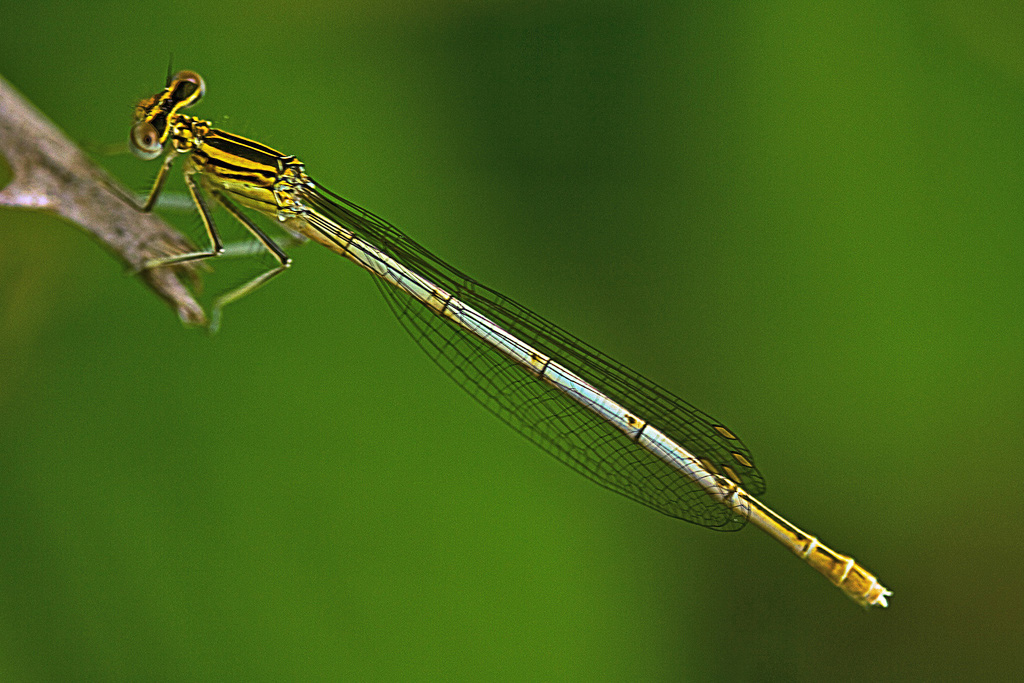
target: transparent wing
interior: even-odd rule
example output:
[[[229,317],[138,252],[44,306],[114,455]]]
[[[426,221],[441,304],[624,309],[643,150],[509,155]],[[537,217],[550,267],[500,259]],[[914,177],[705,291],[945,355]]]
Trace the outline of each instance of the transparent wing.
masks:
[[[424,351],[457,383],[494,414],[568,466],[601,485],[670,516],[715,529],[730,530],[741,528],[746,521],[713,500],[703,489],[587,409],[518,366],[492,347],[386,282],[376,281],[395,315]],[[456,270],[379,217],[320,187],[303,198],[306,204],[374,245],[400,263],[449,292],[508,331],[583,378],[613,400],[653,425],[703,461],[709,469],[738,481],[748,492],[758,496],[765,490],[764,480],[743,443],[718,421],[523,306]]]

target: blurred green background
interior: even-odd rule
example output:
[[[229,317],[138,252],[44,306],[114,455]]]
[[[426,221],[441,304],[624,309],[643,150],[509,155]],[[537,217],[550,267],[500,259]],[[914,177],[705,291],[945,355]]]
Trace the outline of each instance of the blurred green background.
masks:
[[[183,329],[169,309],[76,228],[48,215],[0,209],[0,677],[7,680],[1009,680],[1024,666],[1024,542],[1019,473],[1024,446],[1023,9],[1018,2],[736,3],[531,2],[271,0],[259,3],[5,2],[0,30],[0,71],[109,170],[139,192],[148,188],[157,166],[108,151],[125,140],[134,102],[162,87],[167,61],[204,74],[208,95],[194,113],[303,159],[314,178],[392,221],[435,252],[722,419],[750,445],[770,483],[766,503],[876,572],[895,593],[890,610],[866,613],[756,529],[724,535],[669,519],[583,480],[500,423],[439,372],[399,327],[368,276],[316,244],[301,247],[290,273],[227,311],[219,336]],[[238,282],[238,271],[219,268],[207,280],[206,298]],[[167,214],[182,230],[196,230],[195,216]]]

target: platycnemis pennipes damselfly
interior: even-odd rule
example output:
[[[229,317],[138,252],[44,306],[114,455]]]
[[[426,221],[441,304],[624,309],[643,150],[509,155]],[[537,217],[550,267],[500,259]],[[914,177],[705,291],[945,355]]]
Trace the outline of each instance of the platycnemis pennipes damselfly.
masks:
[[[278,265],[219,297],[214,303],[210,324],[216,329],[223,307],[256,289],[288,267],[292,260],[242,209],[253,210],[268,217],[292,238],[314,240],[370,272],[398,319],[433,360],[485,407],[570,467],[606,487],[668,515],[717,530],[736,530],[749,521],[769,534],[864,606],[887,606],[888,592],[869,571],[851,558],[835,552],[773,512],[755,497],[764,492],[764,481],[745,445],[720,422],[505,296],[481,284],[441,260],[381,218],[327,190],[308,176],[301,161],[256,142],[213,127],[208,121],[181,113],[203,97],[205,86],[199,74],[183,70],[171,77],[163,90],[138,104],[130,136],[132,151],[145,160],[167,153],[143,209],[152,210],[176,156],[184,156],[184,178],[205,226],[211,246],[205,250],[169,256],[146,264],[157,267],[223,255],[224,251],[206,199],[210,197],[244,225],[276,260]]]

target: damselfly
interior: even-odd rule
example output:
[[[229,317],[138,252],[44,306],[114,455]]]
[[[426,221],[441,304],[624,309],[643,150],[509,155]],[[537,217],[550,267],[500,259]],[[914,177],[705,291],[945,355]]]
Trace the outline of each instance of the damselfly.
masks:
[[[216,299],[210,322],[215,329],[223,307],[266,283],[292,263],[281,247],[244,213],[241,207],[264,214],[294,239],[312,239],[370,272],[398,319],[433,360],[480,403],[565,464],[599,484],[661,512],[715,530],[737,530],[750,521],[795,553],[863,606],[886,606],[889,593],[867,569],[784,520],[754,497],[764,492],[764,481],[744,443],[718,421],[519,304],[463,274],[372,213],[327,190],[307,175],[301,162],[254,141],[212,127],[208,121],[181,113],[204,96],[203,78],[191,70],[175,74],[162,91],[138,104],[130,136],[131,149],[144,160],[167,154],[142,210],[152,210],[175,158],[185,154],[184,179],[211,241],[207,250],[168,256],[146,264],[151,268],[219,256],[225,253],[206,198],[211,197],[247,228],[275,259],[278,265]]]

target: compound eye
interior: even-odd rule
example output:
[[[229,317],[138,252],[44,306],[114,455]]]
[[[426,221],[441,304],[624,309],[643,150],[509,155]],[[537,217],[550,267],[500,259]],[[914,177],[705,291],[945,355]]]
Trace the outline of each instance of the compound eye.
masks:
[[[173,99],[183,107],[189,107],[196,103],[205,93],[205,84],[201,76],[195,72],[187,70],[183,70],[174,75],[171,86],[173,95]]]
[[[140,122],[131,127],[130,138],[130,146],[134,154],[141,159],[146,160],[151,160],[157,157],[161,154],[163,147],[160,141],[160,137],[153,125],[147,122]]]

